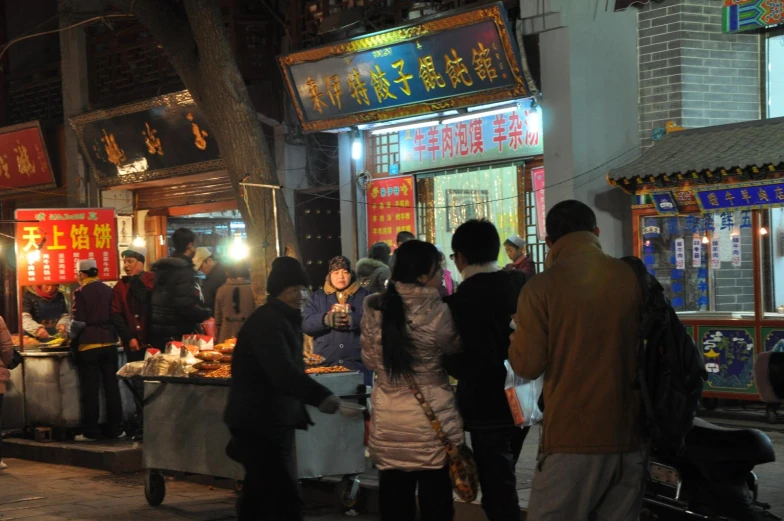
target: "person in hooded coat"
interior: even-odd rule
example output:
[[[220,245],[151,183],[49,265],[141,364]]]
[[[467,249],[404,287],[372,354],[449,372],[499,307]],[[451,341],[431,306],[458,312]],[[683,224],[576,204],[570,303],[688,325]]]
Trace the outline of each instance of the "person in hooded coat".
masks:
[[[391,252],[389,246],[384,242],[377,242],[371,248],[367,258],[359,260],[357,264],[357,274],[361,286],[367,289],[370,294],[380,293],[385,289],[387,280],[391,277],[391,271],[389,265],[389,261]]]
[[[365,385],[372,385],[372,373],[366,369],[362,361],[360,339],[360,325],[363,314],[364,299],[369,295],[368,290],[362,287],[352,272],[350,262],[347,258],[340,256],[332,259],[329,264],[329,272],[323,289],[317,291],[311,296],[303,313],[303,332],[313,338],[314,353],[323,356],[327,366],[342,366],[365,373]]]

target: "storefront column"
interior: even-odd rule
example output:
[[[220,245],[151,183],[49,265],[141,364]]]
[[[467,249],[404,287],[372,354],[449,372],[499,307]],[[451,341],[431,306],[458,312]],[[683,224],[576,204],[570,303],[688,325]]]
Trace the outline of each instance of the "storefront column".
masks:
[[[546,202],[548,209],[558,202],[568,199],[577,199],[591,206],[596,212],[604,250],[613,255],[630,254],[632,249],[628,196],[608,188],[605,178],[606,172],[613,167],[624,164],[639,154],[638,117],[636,13],[633,9],[617,13],[605,8],[604,2],[587,2],[583,0],[553,0],[549,2],[522,2],[521,7],[526,33],[539,33],[544,134],[544,163],[546,171]]]
[[[356,175],[365,169],[365,157],[356,161],[352,159],[352,142],[354,138],[347,131],[339,135],[338,143],[339,147],[339,172],[341,227],[342,254],[351,260],[353,265],[360,258],[364,257],[367,247],[365,195],[358,187],[356,181]]]
[[[80,152],[77,136],[70,124],[69,118],[83,113],[88,108],[89,98],[89,89],[87,68],[86,37],[82,27],[59,32],[60,41],[63,101],[65,162],[63,182],[67,185],[68,207],[89,206],[98,202],[98,192],[95,183],[91,181]],[[79,21],[71,17],[69,13],[73,10],[72,2],[65,0],[59,0],[60,27],[65,27]],[[81,3],[78,10],[91,8]],[[100,5],[95,8],[100,10]]]
[[[310,185],[307,178],[307,155],[304,143],[296,145],[286,142],[287,128],[283,125],[276,125],[274,129],[275,133],[275,161],[279,183],[284,187],[281,192],[285,199],[292,221],[296,223],[295,210],[295,190],[306,188]]]

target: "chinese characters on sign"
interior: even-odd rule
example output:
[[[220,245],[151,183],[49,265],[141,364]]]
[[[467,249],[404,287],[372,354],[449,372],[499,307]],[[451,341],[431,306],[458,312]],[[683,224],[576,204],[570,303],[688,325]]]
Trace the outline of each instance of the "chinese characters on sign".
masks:
[[[711,240],[711,267],[715,270],[721,269],[721,245],[720,238],[717,236],[715,234]]]
[[[700,268],[702,264],[702,242],[701,238],[692,238],[692,255],[693,267]]]
[[[410,27],[393,29],[348,42],[304,50],[280,57],[279,61],[298,115],[305,131],[324,130],[433,112],[431,105],[447,100],[439,110],[526,97],[528,93],[521,75],[508,30],[505,11],[499,3]],[[481,93],[485,99],[474,98]]]
[[[731,238],[732,244],[732,266],[737,268],[741,267],[742,263],[741,250],[741,237],[737,234],[733,234]]]
[[[401,172],[411,172],[483,161],[489,161],[538,155],[543,153],[541,118],[531,110],[530,101],[526,101],[522,107],[514,112],[448,124],[401,131],[399,135],[401,168]]]
[[[48,283],[69,283],[77,280],[78,264],[80,260],[95,259],[98,265],[99,275],[103,280],[116,280],[118,276],[117,233],[114,210],[100,209],[62,209],[56,210],[36,209],[16,210],[15,219],[22,221],[39,221],[16,223],[17,250],[18,254],[17,267],[20,285],[32,285]],[[27,255],[40,249],[40,258]]]
[[[776,180],[767,184],[761,185],[746,185],[700,191],[695,192],[698,204],[704,212],[714,212],[737,209],[751,209],[772,207],[784,205],[784,181]]]
[[[544,167],[538,167],[531,170],[532,182],[532,186],[535,196],[536,217],[537,223],[537,233],[540,241],[544,241],[547,235],[546,230],[546,222],[545,177],[545,171]]]
[[[84,114],[70,119],[79,136],[80,145],[100,186],[169,177],[179,174],[185,166],[194,173],[219,170],[224,166],[220,162],[220,153],[204,116],[186,91],[164,96],[141,103],[98,112]],[[203,171],[198,168],[198,164],[204,164]]]
[[[678,215],[679,212],[677,204],[672,192],[660,192],[651,194],[653,201],[659,215]]]
[[[680,270],[684,270],[686,266],[685,257],[685,240],[682,238],[677,238],[674,243],[675,245],[676,269]]]
[[[40,128],[37,122],[33,122],[0,129],[0,192],[15,193],[12,189],[36,187],[41,188],[54,187],[54,179]]]
[[[373,180],[368,187],[367,217],[368,237],[368,246],[378,242],[386,242],[390,247],[394,247],[397,234],[402,231],[408,231],[416,235],[416,214],[413,181],[413,177],[407,176]]]

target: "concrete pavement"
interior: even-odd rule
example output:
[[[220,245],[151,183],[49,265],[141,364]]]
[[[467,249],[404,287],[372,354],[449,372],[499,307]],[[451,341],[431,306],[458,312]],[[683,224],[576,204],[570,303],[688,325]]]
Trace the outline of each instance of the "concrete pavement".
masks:
[[[24,520],[29,521],[62,521],[69,520],[92,521],[139,521],[156,520],[179,521],[226,521],[236,519],[234,511],[235,494],[224,488],[173,480],[167,481],[167,495],[161,507],[149,507],[144,496],[144,473],[117,475],[104,471],[12,459],[7,459],[8,469],[0,472],[0,521]],[[357,519],[363,521],[378,521],[378,516],[349,517],[328,505],[309,505],[307,521],[343,521]]]

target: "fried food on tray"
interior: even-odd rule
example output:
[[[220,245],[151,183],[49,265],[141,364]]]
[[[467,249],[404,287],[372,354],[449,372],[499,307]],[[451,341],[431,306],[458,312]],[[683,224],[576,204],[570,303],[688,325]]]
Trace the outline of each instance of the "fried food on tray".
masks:
[[[206,378],[231,378],[231,364],[221,364],[221,367],[217,370],[206,372],[206,374],[201,374],[198,376],[202,376]]]
[[[197,363],[192,366],[196,369],[200,371],[213,371],[221,368],[221,363],[216,361],[205,361]]]
[[[201,351],[193,355],[197,358],[204,361],[220,361],[223,356],[219,351],[212,350],[214,351]]]
[[[216,351],[220,352],[222,354],[233,354],[234,350],[234,344],[222,343],[223,344],[219,344],[214,347]]]
[[[305,370],[306,374],[316,375],[323,374],[332,374],[337,373],[352,372],[352,370],[343,366],[331,366],[329,367],[312,367]]]
[[[307,353],[303,355],[304,362],[306,366],[316,366],[324,363],[325,359],[323,356],[316,354],[307,354]]]

